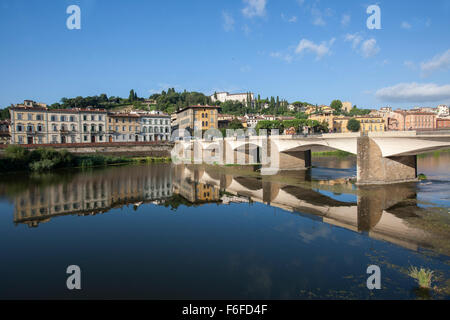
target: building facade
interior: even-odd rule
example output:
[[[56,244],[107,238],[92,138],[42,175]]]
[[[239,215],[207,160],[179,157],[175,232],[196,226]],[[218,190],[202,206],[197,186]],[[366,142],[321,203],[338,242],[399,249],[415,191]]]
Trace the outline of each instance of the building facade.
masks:
[[[215,103],[213,102],[219,101],[223,103],[228,101],[239,102],[245,105],[248,103],[252,103],[254,100],[254,94],[250,92],[246,93],[241,93],[231,94],[227,92],[219,92],[210,96],[212,102]]]
[[[33,104],[31,100],[26,100],[23,105],[17,105],[9,109],[11,122],[10,126],[11,144],[27,144],[48,143],[48,129],[46,119],[47,108],[37,104]]]
[[[139,113],[140,134],[139,141],[169,141],[171,133],[171,117],[168,115],[161,112],[154,113]]]
[[[450,115],[449,117],[441,118],[437,118],[436,123],[436,128],[439,130],[449,130],[450,128]]]
[[[204,106],[198,105],[196,106],[191,106],[183,109],[177,112],[177,119],[176,124],[179,130],[187,130],[192,136],[194,132],[194,129],[204,131],[211,129],[218,129],[218,108],[214,106]]]
[[[127,113],[109,113],[108,116],[108,142],[135,142],[140,141],[141,126],[140,119],[139,115],[135,114]]]
[[[419,130],[432,130],[436,129],[436,120],[437,114],[430,112],[420,112],[410,111],[396,110],[396,111],[389,113],[387,122],[388,130],[396,131]]]

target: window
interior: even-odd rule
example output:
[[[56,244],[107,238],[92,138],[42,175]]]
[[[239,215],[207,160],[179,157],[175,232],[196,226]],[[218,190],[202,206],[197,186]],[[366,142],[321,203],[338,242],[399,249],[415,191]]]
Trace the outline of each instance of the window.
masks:
[[[53,131],[56,132],[57,130],[57,126],[55,125],[53,125]]]
[[[95,115],[91,115],[91,121],[95,121]]]
[[[65,116],[60,116],[60,121],[64,122],[65,120]]]
[[[88,125],[83,125],[83,132],[87,132],[88,131],[87,126]]]
[[[100,114],[98,118],[99,118],[99,121],[102,121],[102,116]]]
[[[33,115],[32,114],[28,114],[28,120],[33,120]]]
[[[74,116],[70,116],[70,121],[72,122],[76,121],[75,120]]]
[[[52,137],[52,143],[57,143],[57,137],[58,136],[54,135]]]
[[[41,121],[42,119],[42,115],[38,114],[37,116],[36,114],[36,120]]]
[[[87,121],[87,115],[83,115],[83,120],[86,121]]]
[[[41,124],[38,124],[37,126],[37,130],[38,132],[42,132],[43,130],[43,128]]]
[[[102,125],[99,125],[99,132],[102,132],[103,130],[103,129]]]
[[[91,132],[95,132],[95,125],[91,125]]]
[[[19,120],[22,120],[22,114],[19,113],[17,116],[18,121]]]
[[[101,141],[103,141],[103,136],[101,134],[99,137],[100,142]]]
[[[84,134],[83,140],[86,141],[88,140],[88,137],[85,135]]]
[[[51,121],[56,121],[56,116],[52,115],[51,117]]]
[[[72,131],[76,131],[76,126],[72,124],[71,129]]]
[[[19,136],[18,139],[19,144],[23,144],[23,136]]]
[[[23,130],[23,126],[20,124],[17,125],[17,130],[18,132],[22,132]]]

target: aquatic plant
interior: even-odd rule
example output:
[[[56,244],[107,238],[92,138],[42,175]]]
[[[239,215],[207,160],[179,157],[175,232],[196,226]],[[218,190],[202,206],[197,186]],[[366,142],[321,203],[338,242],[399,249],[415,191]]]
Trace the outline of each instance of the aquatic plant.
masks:
[[[422,173],[418,175],[418,180],[423,181],[423,180],[427,180],[427,176],[424,174]]]
[[[408,275],[416,280],[421,288],[431,288],[431,284],[433,275],[434,272],[428,269],[421,268],[419,269],[415,267],[411,266],[408,271]]]

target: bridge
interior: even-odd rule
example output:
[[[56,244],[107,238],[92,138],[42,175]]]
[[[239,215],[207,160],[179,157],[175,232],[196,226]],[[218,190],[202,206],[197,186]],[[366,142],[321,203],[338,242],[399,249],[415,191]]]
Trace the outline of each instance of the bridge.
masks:
[[[420,133],[413,131],[406,132],[391,132],[369,133],[366,137],[358,133],[336,134],[326,134],[306,137],[298,136],[256,136],[217,138],[199,140],[177,141],[172,153],[180,162],[201,164],[200,163],[228,165],[233,164],[262,164],[262,174],[275,174],[283,170],[304,170],[311,167],[311,150],[318,147],[334,150],[340,150],[357,155],[357,185],[387,184],[417,181],[417,155],[441,149],[450,148],[450,134],[436,132]]]

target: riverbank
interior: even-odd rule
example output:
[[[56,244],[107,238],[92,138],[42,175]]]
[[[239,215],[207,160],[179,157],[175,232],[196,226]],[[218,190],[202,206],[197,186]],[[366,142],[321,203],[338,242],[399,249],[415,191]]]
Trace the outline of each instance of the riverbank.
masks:
[[[353,154],[343,151],[339,150],[336,150],[332,151],[325,151],[313,152],[310,154],[314,157],[343,157],[354,156]]]
[[[56,169],[69,168],[85,168],[138,163],[154,163],[169,162],[172,160],[168,157],[158,157],[142,156],[138,157],[130,156],[115,156],[98,154],[88,155],[82,155],[74,154],[66,150],[56,150],[52,148],[41,148],[31,151],[19,146],[9,146],[5,151],[5,157],[0,160],[0,173],[7,173],[24,171],[35,172],[44,172]]]

